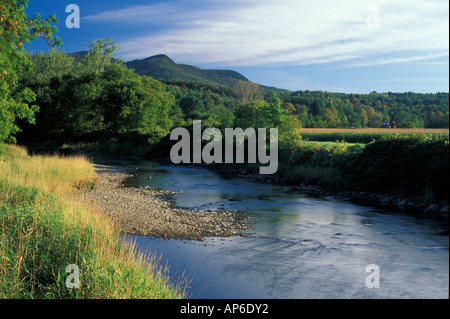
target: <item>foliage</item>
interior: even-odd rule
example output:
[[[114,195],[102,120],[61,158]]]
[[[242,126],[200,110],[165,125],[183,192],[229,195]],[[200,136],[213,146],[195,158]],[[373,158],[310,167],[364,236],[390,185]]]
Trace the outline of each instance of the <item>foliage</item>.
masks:
[[[302,136],[300,132],[301,124],[297,117],[291,115],[287,115],[283,121],[280,124],[278,128],[279,130],[279,148],[285,152],[291,153],[296,151],[299,147],[302,140]]]
[[[285,119],[288,112],[281,107],[281,100],[273,94],[269,101],[259,100],[255,100],[245,104],[239,105],[235,110],[236,119],[235,124],[236,127],[240,127],[244,129],[249,127],[254,128],[274,128],[279,126]]]
[[[402,93],[385,93],[355,94],[333,93],[318,91],[297,91],[295,92],[280,92],[279,96],[286,103],[291,103],[296,109],[295,113],[299,118],[303,127],[320,128],[354,128],[381,127],[381,122],[388,122],[399,128],[449,128],[449,93],[428,94],[408,92]]]
[[[59,51],[53,48],[46,53],[42,51],[36,54],[32,54],[31,52],[27,52],[27,57],[32,63],[31,67],[22,79],[23,82],[27,84],[38,83],[45,85],[45,82],[49,81],[53,77],[61,77],[66,74],[74,72],[75,70],[74,58],[63,51]]]
[[[24,125],[24,132],[20,137],[25,141],[41,141],[49,139],[60,141],[74,140],[105,137],[109,138],[142,135],[147,140],[154,141],[168,134],[173,125],[171,118],[175,101],[172,95],[166,92],[162,83],[145,76],[140,76],[131,71],[119,60],[112,60],[112,55],[117,45],[109,40],[92,41],[89,52],[75,63],[74,59],[63,52],[50,51],[45,54],[41,53],[32,58],[35,64],[34,68],[23,77],[22,86],[28,87],[37,92],[37,103],[40,107],[40,112],[36,115],[37,126]],[[50,63],[56,72],[38,72],[42,69],[46,69]],[[66,68],[64,73],[64,67],[73,62],[73,67]]]
[[[47,40],[48,45],[56,46],[60,44],[60,40],[53,37],[53,33],[57,31],[56,27],[50,25],[57,22],[54,14],[45,20],[41,20],[38,14],[31,18],[27,17],[24,11],[28,1],[26,0],[1,0],[0,5],[0,106],[0,142],[7,141],[15,141],[14,134],[18,132],[19,128],[16,124],[16,118],[25,119],[30,122],[34,121],[33,115],[38,109],[36,106],[28,104],[33,102],[35,98],[34,94],[28,87],[17,91],[17,84],[20,77],[30,68],[31,64],[23,52],[23,43],[28,43],[33,39],[40,37]]]
[[[357,144],[350,145],[346,142],[329,143],[304,141],[300,143],[300,147],[288,157],[282,157],[278,174],[290,183],[297,184],[305,183],[319,186],[330,191],[338,192],[344,190],[363,191],[387,194],[404,198],[409,198],[426,205],[437,203],[448,206],[449,164],[449,137],[420,135],[411,136],[405,135],[403,136],[388,136],[365,145]]]
[[[89,50],[86,55],[81,58],[78,64],[77,72],[84,74],[94,74],[99,75],[109,66],[110,66],[113,60],[112,56],[114,52],[118,49],[118,45],[109,38],[103,39],[93,40],[88,46]]]
[[[349,183],[361,189],[379,191],[395,191],[407,196],[413,196],[417,197],[432,194],[433,199],[437,201],[446,199],[448,202],[449,180],[449,139],[437,138],[432,138],[425,136],[405,137],[388,138],[368,144],[355,162],[345,170],[350,173]]]

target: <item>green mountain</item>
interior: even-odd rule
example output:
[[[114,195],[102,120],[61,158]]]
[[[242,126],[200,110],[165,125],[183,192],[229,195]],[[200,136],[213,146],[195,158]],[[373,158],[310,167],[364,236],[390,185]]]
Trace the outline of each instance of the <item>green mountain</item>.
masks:
[[[235,87],[239,81],[244,81],[248,82],[249,80],[241,74],[235,71],[225,70],[201,69],[193,66],[182,64],[177,64],[166,55],[160,54],[143,59],[130,61],[125,63],[129,68],[134,69],[137,74],[150,76],[161,81],[177,81],[196,82],[208,84],[217,84],[229,87]]]
[[[131,61],[125,62],[127,67],[134,70],[138,75],[146,75],[163,82],[190,82],[211,85],[218,85],[233,88],[238,87],[238,83],[243,82],[252,83],[244,75],[232,70],[208,69],[203,69],[189,65],[176,63],[166,55],[161,54],[142,59],[138,59]],[[82,51],[69,54],[77,61],[87,54],[87,51]],[[282,89],[257,84],[262,89],[268,91],[287,91]]]

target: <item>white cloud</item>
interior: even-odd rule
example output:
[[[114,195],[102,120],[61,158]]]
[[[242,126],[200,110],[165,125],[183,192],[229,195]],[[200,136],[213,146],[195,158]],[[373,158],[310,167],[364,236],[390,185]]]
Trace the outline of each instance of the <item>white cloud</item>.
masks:
[[[420,61],[437,59],[438,58],[448,57],[448,52],[433,54],[420,55],[416,55],[404,57],[380,58],[375,58],[368,61],[352,63],[345,66],[349,67],[356,67],[367,66],[380,65],[398,63],[406,63]],[[434,63],[444,64],[446,61],[429,61],[428,64],[431,65]]]
[[[234,65],[301,65],[342,61],[355,61],[362,65],[371,65],[421,60],[438,56],[448,55],[449,45],[448,18],[449,6],[447,0],[349,0],[345,1],[325,0],[318,1],[308,0],[282,0],[270,1],[234,0],[224,1],[212,0],[205,2],[198,0],[176,1],[107,12],[86,18],[92,21],[114,19],[115,23],[128,23],[139,21],[145,29],[145,21],[153,25],[171,25],[156,34],[152,31],[152,35],[135,37],[131,34],[127,39],[119,40],[123,59],[142,58],[161,53],[167,54],[178,62],[197,64]],[[370,24],[377,12],[374,8],[379,9],[379,26]],[[385,56],[392,54],[390,59],[380,59],[379,55]],[[409,52],[398,57],[397,52]]]
[[[161,17],[165,17],[165,22],[172,19],[180,13],[179,7],[163,3],[158,4],[137,6],[121,9],[106,11],[93,15],[81,18],[85,21],[114,21],[114,23],[124,23],[130,24],[135,23],[139,23],[159,20],[157,21],[162,22]]]
[[[372,79],[367,81],[372,82],[389,82],[387,83],[396,82],[447,82],[448,84],[449,80],[448,78],[390,78],[388,79]]]

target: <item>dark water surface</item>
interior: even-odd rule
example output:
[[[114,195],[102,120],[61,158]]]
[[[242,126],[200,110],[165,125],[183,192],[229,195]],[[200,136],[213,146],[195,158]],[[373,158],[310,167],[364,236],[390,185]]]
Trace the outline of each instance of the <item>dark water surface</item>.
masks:
[[[183,273],[191,280],[188,291],[192,298],[396,298],[449,298],[449,247],[448,224],[425,218],[420,218],[396,211],[388,211],[378,208],[361,206],[331,198],[314,197],[294,191],[286,186],[264,183],[242,178],[225,178],[207,169],[182,166],[162,165],[150,162],[124,163],[139,167],[137,175],[125,181],[127,186],[157,186],[180,192],[176,197],[177,205],[202,209],[223,209],[243,211],[251,225],[247,237],[209,238],[203,242],[197,241],[163,240],[150,237],[126,236],[127,240],[134,240],[140,250],[150,250],[162,257],[162,263],[170,266],[169,276],[176,278]],[[374,264],[379,267],[379,288],[367,288],[366,279],[371,273],[366,271],[366,266]]]

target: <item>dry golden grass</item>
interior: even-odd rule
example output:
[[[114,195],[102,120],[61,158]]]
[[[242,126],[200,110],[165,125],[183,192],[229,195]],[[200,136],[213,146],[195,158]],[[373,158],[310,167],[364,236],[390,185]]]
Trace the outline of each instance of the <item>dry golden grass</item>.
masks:
[[[79,156],[63,157],[54,155],[28,156],[26,148],[16,145],[9,145],[7,149],[7,156],[10,160],[0,162],[0,176],[6,177],[9,181],[28,187],[36,187],[59,195],[73,193],[74,188],[82,190],[93,189],[97,181],[97,177],[91,164],[85,157]]]
[[[97,179],[94,169],[86,158],[79,156],[72,157],[48,156],[28,156],[25,148],[14,145],[7,145],[7,155],[0,159],[0,298],[183,298],[185,294],[181,286],[174,287],[155,258],[141,253],[137,253],[134,247],[123,245],[119,232],[106,217],[91,204],[77,200],[76,191],[93,188]],[[81,272],[81,289],[70,290],[65,287],[65,266],[73,263],[78,264]]]

